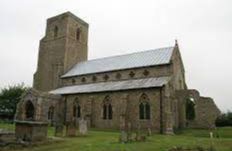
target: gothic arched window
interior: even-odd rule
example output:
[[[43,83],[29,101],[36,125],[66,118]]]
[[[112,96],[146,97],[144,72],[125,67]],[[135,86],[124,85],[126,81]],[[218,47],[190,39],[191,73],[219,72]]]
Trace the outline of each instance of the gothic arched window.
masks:
[[[103,107],[103,119],[107,119],[107,105],[104,104]]]
[[[26,112],[25,113],[27,121],[28,120],[33,120],[34,118],[35,109],[34,106],[31,101],[27,101],[25,106],[25,110]]]
[[[145,109],[146,113],[145,112],[146,117],[144,118],[149,119],[150,119],[150,106],[148,102],[147,102],[145,106]]]
[[[79,103],[78,98],[76,98],[73,106],[73,117],[75,117],[80,118],[81,116],[81,107]]]
[[[103,101],[103,119],[104,119],[107,120],[105,119],[111,120],[113,117],[113,111],[111,103],[111,100],[109,96],[106,96],[104,100]]]
[[[108,109],[108,119],[112,119],[112,106],[113,105],[109,104]]]
[[[76,33],[76,40],[79,40],[80,39],[81,29],[79,28],[77,28]]]
[[[143,103],[140,103],[139,108],[139,115],[140,119],[144,119],[144,107]]]
[[[76,117],[77,109],[76,111],[77,108],[75,104],[73,107],[73,117]]]
[[[139,118],[142,119],[150,119],[150,114],[151,114],[150,110],[150,106],[149,101],[150,103],[148,96],[146,94],[142,94],[140,98],[139,111]]]
[[[79,104],[77,107],[77,118],[80,118],[81,116],[81,108]]]
[[[54,107],[52,105],[50,108],[49,106],[48,113],[48,120],[53,120],[54,114]]]
[[[57,26],[55,26],[54,29],[54,37],[55,39],[58,35],[58,32],[59,30]]]

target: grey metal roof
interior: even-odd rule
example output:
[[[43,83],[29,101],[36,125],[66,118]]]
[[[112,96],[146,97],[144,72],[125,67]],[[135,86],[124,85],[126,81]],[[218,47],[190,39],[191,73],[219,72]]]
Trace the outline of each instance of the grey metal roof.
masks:
[[[116,56],[98,59],[91,60],[78,63],[65,74],[61,77],[63,78],[81,75],[87,74],[104,72],[111,71],[126,69],[142,67],[166,64],[170,63],[171,58],[174,47],[165,47],[167,48],[162,48],[151,50],[134,53],[125,55]]]
[[[119,81],[113,81],[97,83],[87,84],[71,86],[62,87],[55,90],[50,91],[49,93],[56,94],[71,94],[86,93],[103,92],[112,91],[127,90],[144,88],[159,87],[161,87],[167,83],[170,79],[170,77],[155,77],[151,78],[148,78],[131,80]]]

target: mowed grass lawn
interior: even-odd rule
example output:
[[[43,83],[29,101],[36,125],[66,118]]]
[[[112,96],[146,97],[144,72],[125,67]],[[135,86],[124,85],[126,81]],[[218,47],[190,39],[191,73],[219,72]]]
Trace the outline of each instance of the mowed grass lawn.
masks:
[[[167,135],[161,135],[155,134],[147,138],[147,141],[143,142],[135,142],[123,144],[118,142],[119,132],[115,131],[110,131],[90,130],[88,136],[76,137],[69,138],[67,137],[63,137],[63,140],[58,142],[48,143],[42,145],[38,145],[31,147],[19,149],[25,151],[166,151],[170,148],[174,146],[181,146],[186,147],[199,146],[208,148],[211,142],[209,136],[209,131],[205,130],[193,129],[187,129],[189,130],[184,130],[173,136]],[[232,151],[232,127],[220,128],[219,127],[218,132],[220,138],[214,138],[212,141],[213,145],[217,151]],[[0,128],[6,128],[12,130],[14,129],[14,124],[0,124]],[[49,136],[52,136],[54,133],[54,129],[49,127]]]

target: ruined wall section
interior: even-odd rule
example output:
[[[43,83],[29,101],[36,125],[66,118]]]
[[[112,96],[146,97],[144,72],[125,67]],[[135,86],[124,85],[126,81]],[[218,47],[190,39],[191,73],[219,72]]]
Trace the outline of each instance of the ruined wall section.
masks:
[[[189,122],[189,127],[198,128],[215,128],[215,122],[216,118],[220,115],[220,111],[214,102],[212,98],[206,97],[200,97],[199,100],[196,100],[195,111],[196,111],[196,115],[195,120],[191,121],[187,121]]]
[[[180,128],[186,127],[195,128],[214,128],[215,126],[215,122],[216,118],[220,115],[220,111],[214,102],[212,98],[199,96],[201,95],[200,94],[197,90],[178,90],[180,91],[176,91],[176,98],[180,101],[182,106],[180,111],[183,113],[180,117]],[[195,105],[194,107],[195,113],[195,118],[192,120],[187,120],[186,117],[186,100],[190,98],[194,101]]]

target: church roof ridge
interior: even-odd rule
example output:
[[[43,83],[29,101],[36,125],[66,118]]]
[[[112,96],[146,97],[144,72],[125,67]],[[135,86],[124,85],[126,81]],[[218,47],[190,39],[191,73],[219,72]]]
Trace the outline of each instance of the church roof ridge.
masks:
[[[154,49],[150,49],[139,51],[128,53],[115,55],[102,57],[100,58],[96,58],[85,61],[81,61],[83,62],[87,62],[92,61],[105,59],[110,58],[118,57],[130,55],[143,53],[151,51],[156,51],[157,50],[164,49],[175,48],[172,46],[168,47],[162,47]]]
[[[66,78],[76,76],[84,75],[89,74],[106,72],[120,70],[136,68],[159,65],[168,64],[170,63],[170,61],[174,47],[162,47],[164,48],[153,49],[126,54],[122,55],[118,55],[109,57],[99,58],[86,61],[80,62],[75,65],[66,73],[62,76],[62,78]]]

